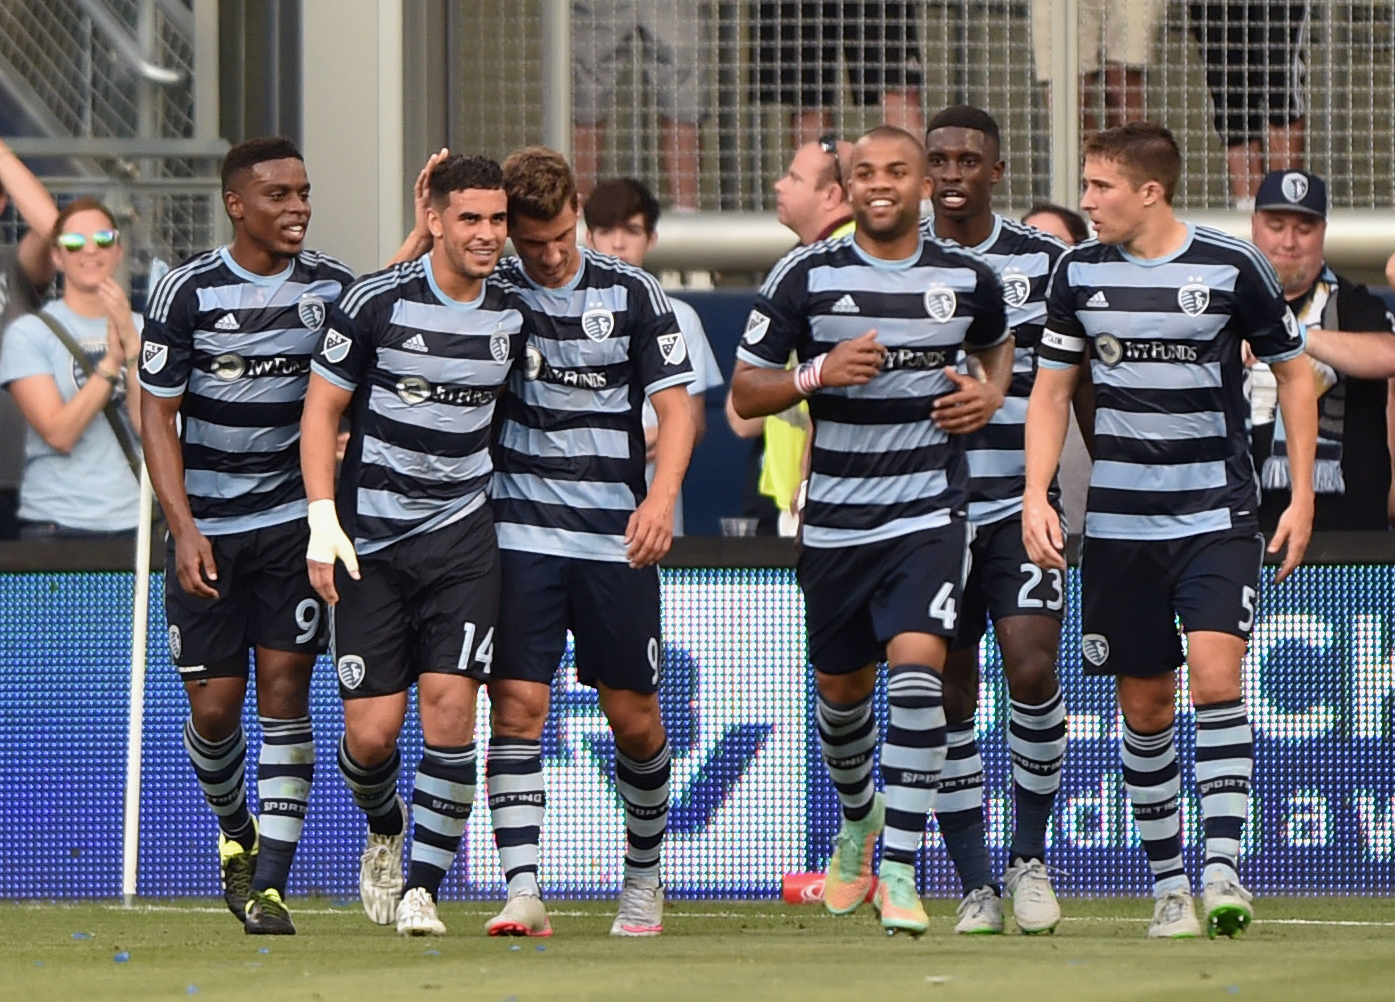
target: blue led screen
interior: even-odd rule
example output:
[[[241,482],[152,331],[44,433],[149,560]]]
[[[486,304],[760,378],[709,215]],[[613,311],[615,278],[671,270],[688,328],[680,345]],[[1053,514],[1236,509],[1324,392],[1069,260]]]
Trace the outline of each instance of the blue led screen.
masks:
[[[799,591],[790,570],[682,569],[665,571],[663,710],[674,749],[673,812],[663,868],[674,896],[757,897],[777,894],[782,872],[822,868],[838,819],[814,737]],[[1388,893],[1395,885],[1395,760],[1391,759],[1395,569],[1387,566],[1306,567],[1289,583],[1265,590],[1246,668],[1246,689],[1256,733],[1257,778],[1241,873],[1257,892]],[[120,573],[0,574],[0,849],[9,865],[0,870],[0,898],[113,896],[120,893],[132,578]],[[1071,739],[1051,833],[1050,863],[1064,871],[1057,883],[1063,893],[1144,893],[1149,882],[1120,781],[1111,681],[1080,676],[1077,576],[1071,572],[1062,665]],[[553,897],[610,896],[620,883],[624,832],[612,777],[613,747],[594,694],[560,672],[544,742],[549,804],[543,844],[543,883]],[[215,827],[194,782],[179,736],[186,710],[181,684],[168,661],[158,575],[152,582],[144,735],[139,894],[153,896],[217,894]],[[334,766],[342,718],[332,671],[322,660],[312,696],[319,765],[305,834],[292,875],[291,892],[354,896],[364,826]],[[995,646],[986,641],[978,736],[984,760],[990,840],[999,866],[1010,831],[1009,763],[1004,732],[1007,703]],[[442,894],[448,897],[493,897],[503,893],[485,807],[480,805]],[[958,896],[958,884],[936,835],[923,853],[922,880],[928,894]],[[1194,790],[1184,794],[1184,830],[1192,873],[1199,867],[1200,817]],[[420,752],[420,732],[411,723],[403,742],[405,787]],[[1191,763],[1192,718],[1184,711],[1178,729],[1181,761]],[[246,718],[251,747],[259,740],[254,711]],[[480,738],[486,735],[487,703],[482,696]],[[483,781],[476,804],[488,803]]]

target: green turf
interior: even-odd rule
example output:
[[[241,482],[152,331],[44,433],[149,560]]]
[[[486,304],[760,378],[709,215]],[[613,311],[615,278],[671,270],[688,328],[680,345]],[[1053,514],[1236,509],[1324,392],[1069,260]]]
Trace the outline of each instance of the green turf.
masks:
[[[1258,900],[1258,920],[1241,940],[1148,942],[1143,938],[1149,903],[1130,899],[1063,899],[1065,919],[1055,936],[953,937],[953,902],[931,901],[932,931],[920,940],[884,937],[869,910],[836,919],[815,906],[790,907],[777,903],[675,902],[667,909],[665,935],[651,940],[612,940],[608,935],[612,904],[554,902],[551,940],[487,939],[480,930],[491,910],[481,903],[446,903],[440,911],[452,933],[443,939],[405,939],[367,922],[357,907],[336,907],[327,899],[291,900],[300,935],[277,938],[248,937],[214,901],[155,902],[127,911],[113,904],[0,903],[0,999],[107,1001],[172,998],[390,1002],[397,999],[520,1002],[548,999],[594,999],[666,1002],[694,999],[792,999],[798,1002],[990,999],[1009,1002],[1235,999],[1284,1000],[1392,999],[1395,987],[1395,898],[1302,898]]]

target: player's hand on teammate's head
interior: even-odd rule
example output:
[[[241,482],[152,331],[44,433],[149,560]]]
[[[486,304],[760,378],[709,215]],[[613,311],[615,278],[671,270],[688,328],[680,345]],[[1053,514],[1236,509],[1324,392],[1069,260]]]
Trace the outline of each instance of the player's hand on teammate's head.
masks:
[[[1044,495],[1025,494],[1023,500],[1022,523],[1023,543],[1029,557],[1035,565],[1044,569],[1065,569],[1065,540],[1059,515]]]
[[[1283,582],[1302,561],[1312,536],[1313,504],[1300,501],[1289,505],[1282,514],[1267,549],[1270,554],[1277,554],[1283,549],[1284,557],[1274,579],[1275,583]]]
[[[967,434],[983,428],[1003,404],[1004,396],[1000,389],[987,378],[980,364],[977,375],[966,375],[949,366],[944,369],[945,375],[958,387],[953,392],[938,397],[932,408],[931,417],[942,430],[949,434]]]
[[[886,355],[886,348],[876,341],[877,330],[873,329],[856,338],[840,342],[826,354],[821,371],[821,379],[824,386],[866,385],[881,369]]]

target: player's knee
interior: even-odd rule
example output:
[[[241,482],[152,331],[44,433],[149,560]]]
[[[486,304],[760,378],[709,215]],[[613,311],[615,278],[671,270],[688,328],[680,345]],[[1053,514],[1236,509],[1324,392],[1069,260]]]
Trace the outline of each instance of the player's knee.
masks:
[[[359,722],[346,730],[345,741],[350,755],[354,761],[365,767],[375,766],[390,758],[397,746],[398,733],[387,726],[368,721]]]
[[[977,647],[951,651],[948,655],[942,681],[944,709],[948,723],[959,723],[974,719],[977,710],[979,683]]]
[[[547,690],[544,686],[544,697],[541,701],[515,695],[491,688],[491,714],[490,723],[492,736],[522,738],[536,740],[541,736],[548,712]]]
[[[191,716],[195,730],[199,736],[211,743],[223,742],[234,733],[240,724],[242,716],[242,707],[240,701],[234,705],[216,703],[212,700],[191,700]]]
[[[1055,669],[1055,658],[1044,652],[1034,652],[1020,660],[1007,671],[1010,696],[1018,702],[1030,705],[1040,705],[1053,697],[1059,687]]]
[[[665,738],[665,732],[656,707],[654,713],[638,712],[630,712],[620,719],[612,719],[611,724],[617,747],[632,759],[643,760],[650,758],[662,748]]]

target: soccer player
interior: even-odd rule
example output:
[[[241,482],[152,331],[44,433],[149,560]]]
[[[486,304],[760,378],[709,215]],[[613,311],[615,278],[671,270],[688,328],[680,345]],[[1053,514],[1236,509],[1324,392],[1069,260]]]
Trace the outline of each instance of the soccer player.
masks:
[[[1097,134],[1085,142],[1083,207],[1099,237],[1067,251],[1058,261],[1049,290],[1047,321],[1038,349],[1039,369],[1028,407],[1023,531],[1026,550],[1042,571],[1065,571],[1060,518],[1048,495],[1063,443],[1072,392],[1088,355],[1095,392],[1095,457],[1081,556],[1084,671],[1113,677],[1124,722],[1122,749],[1124,779],[1154,882],[1155,905],[1149,938],[1193,937],[1201,933],[1182,859],[1178,804],[1180,776],[1173,736],[1177,670],[1184,660],[1175,620],[1186,630],[1191,700],[1196,712],[1196,777],[1204,819],[1203,909],[1209,933],[1235,936],[1252,921],[1251,896],[1238,881],[1237,862],[1253,770],[1253,740],[1241,688],[1241,665],[1254,622],[1263,539],[1257,528],[1258,490],[1248,442],[1240,341],[1275,370],[1281,413],[1288,429],[1295,490],[1268,548],[1272,554],[1288,547],[1275,581],[1282,581],[1301,561],[1310,537],[1314,502],[1311,477],[1317,425],[1311,370],[1303,356],[1304,341],[1271,266],[1251,244],[1176,219],[1170,204],[1182,170],[1179,151],[1169,131],[1151,123],[1133,123]]]
[[[992,616],[1012,705],[1007,740],[1011,751],[1015,824],[1003,883],[1012,899],[1014,920],[1024,934],[1052,931],[1061,914],[1044,862],[1047,830],[1059,786],[1066,741],[1066,710],[1055,668],[1064,603],[1064,579],[1059,569],[1043,571],[1030,561],[1023,547],[1020,518],[1024,481],[1023,426],[1035,371],[1035,352],[1045,315],[1045,293],[1050,271],[1065,246],[1041,232],[993,213],[992,190],[1003,174],[998,124],[978,107],[954,106],[939,112],[927,126],[928,169],[933,185],[933,234],[982,253],[999,274],[1015,343],[1012,381],[1006,399],[985,427],[964,439],[970,474],[969,517],[974,526],[971,571],[944,675],[948,750],[935,807],[940,830],[964,886],[956,934],[990,934],[1004,931],[1003,909],[985,845],[982,762],[975,736],[979,673],[978,647]],[[1060,509],[1054,481],[1048,498]]]
[[[503,260],[499,274],[515,284],[532,312],[526,364],[512,376],[502,407],[492,497],[501,554],[502,591],[496,660],[489,681],[493,723],[487,769],[493,827],[508,890],[507,904],[485,924],[489,935],[551,935],[537,880],[539,834],[544,812],[541,742],[552,682],[572,631],[578,681],[596,688],[616,743],[616,788],[624,804],[627,832],[624,880],[612,936],[652,936],[662,932],[661,845],[667,822],[670,754],[656,696],[661,676],[658,562],[671,544],[674,506],[693,446],[694,429],[687,388],[693,377],[685,342],[668,300],[652,275],[576,245],[577,195],[573,175],[562,156],[540,146],[513,152],[503,164],[511,237],[519,256]],[[658,417],[654,483],[646,490],[642,404],[647,396]]]
[[[941,678],[949,640],[957,633],[970,532],[965,516],[968,476],[962,436],[984,425],[1007,385],[1012,359],[1001,286],[991,266],[977,254],[926,237],[919,228],[919,203],[930,193],[924,150],[917,137],[884,125],[858,139],[846,182],[856,221],[855,233],[791,252],[770,273],[747,322],[733,379],[733,406],[743,418],[778,412],[807,397],[815,429],[798,575],[805,596],[809,646],[818,692],[816,715],[824,755],[844,816],[825,880],[825,905],[837,915],[860,906],[873,881],[873,848],[885,825],[884,851],[874,904],[886,930],[923,934],[929,923],[918,894],[914,866],[946,751]],[[873,790],[871,757],[878,740],[871,704],[879,660],[888,663],[888,727],[881,755],[886,797]],[[987,380],[958,374],[953,363],[961,348],[979,357]],[[801,360],[794,370],[784,368],[791,350]]]
[[[306,498],[297,461],[299,425],[311,361],[331,304],[354,278],[347,266],[303,246],[310,215],[309,184],[300,152],[284,138],[258,138],[233,147],[222,164],[223,199],[235,233],[232,244],[201,253],[168,273],[151,292],[142,337],[140,368],[144,448],[151,479],[170,527],[164,588],[170,648],[191,704],[183,738],[197,777],[220,828],[219,848],[225,901],[249,933],[292,934],[295,928],[283,900],[289,868],[302,831],[315,759],[309,710],[310,671],[323,646],[323,608],[304,568]],[[258,763],[259,822],[248,811],[244,778],[245,740],[241,720],[251,646],[255,652],[258,712],[264,737]]]
[[[314,360],[302,428],[302,461],[309,504],[311,580],[333,609],[333,648],[346,722],[338,762],[356,803],[368,816],[367,846],[361,858],[360,893],[368,917],[405,935],[444,935],[435,902],[471,812],[476,783],[475,708],[479,684],[490,673],[499,603],[498,553],[486,494],[491,474],[489,435],[496,401],[524,342],[521,313],[508,287],[488,283],[507,237],[507,206],[499,164],[485,158],[454,155],[439,161],[429,175],[431,252],[362,279],[345,291]],[[407,811],[397,791],[401,760],[397,745],[413,681],[417,685],[424,743],[413,791],[413,839],[405,892],[401,866]],[[336,506],[334,492],[336,435],[344,412],[350,412],[351,434]]]

